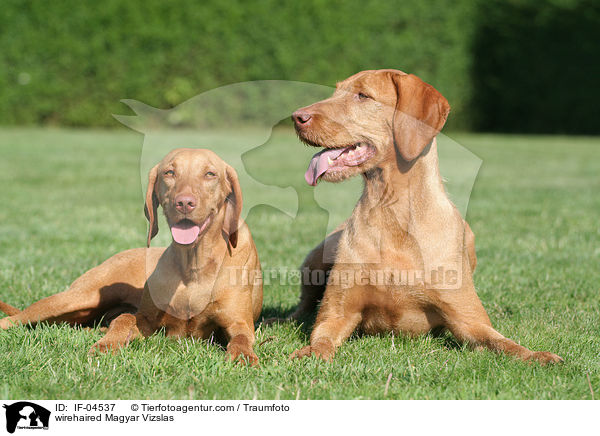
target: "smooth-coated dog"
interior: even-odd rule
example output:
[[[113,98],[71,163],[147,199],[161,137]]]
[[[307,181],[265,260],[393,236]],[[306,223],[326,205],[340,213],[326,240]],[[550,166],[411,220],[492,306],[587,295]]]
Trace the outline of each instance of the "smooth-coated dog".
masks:
[[[299,358],[313,354],[327,360],[357,327],[369,334],[393,331],[413,335],[424,334],[432,330],[447,329],[461,342],[513,355],[524,360],[534,360],[544,363],[563,361],[560,357],[548,352],[534,352],[505,337],[494,329],[474,287],[472,276],[476,263],[474,235],[446,194],[438,167],[436,136],[444,125],[450,109],[448,102],[438,91],[415,76],[396,70],[374,70],[360,72],[339,83],[332,97],[296,111],[292,116],[298,136],[306,144],[324,149],[313,157],[305,177],[309,184],[316,185],[319,179],[334,183],[361,173],[364,180],[364,191],[350,218],[331,234],[307,256],[301,269],[312,272],[303,276],[301,301],[291,318],[297,319],[314,310],[321,299],[309,345],[294,352],[291,357]],[[327,284],[312,283],[313,271],[328,271]],[[334,254],[329,259],[326,250]]]
[[[150,172],[144,212],[149,220],[148,245],[158,231],[157,207],[162,207],[174,241],[166,248],[138,248],[119,253],[77,279],[68,290],[43,299],[20,311],[4,303],[0,303],[0,309],[12,316],[0,319],[0,328],[5,329],[21,324],[34,324],[40,322],[64,322],[83,325],[96,322],[103,317],[111,321],[106,335],[93,346],[91,351],[114,351],[126,345],[135,338],[148,336],[163,328],[167,335],[207,338],[214,333],[228,342],[227,353],[232,360],[243,357],[253,364],[259,360],[253,351],[254,327],[262,308],[262,282],[259,258],[248,227],[240,218],[242,207],[242,193],[235,170],[209,150],[191,149],[176,149],[167,154]]]

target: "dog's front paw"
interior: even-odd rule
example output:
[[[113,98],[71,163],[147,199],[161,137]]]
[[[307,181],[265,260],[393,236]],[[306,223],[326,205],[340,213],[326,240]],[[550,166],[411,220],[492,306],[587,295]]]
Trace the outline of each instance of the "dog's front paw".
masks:
[[[319,340],[313,344],[299,349],[295,351],[290,355],[290,359],[297,359],[314,355],[317,357],[326,361],[330,361],[332,358],[335,352],[333,344],[328,340]]]
[[[257,366],[259,361],[257,355],[250,349],[246,349],[236,345],[228,346],[226,354],[229,361],[234,362],[236,361],[241,364],[246,363],[252,366]]]
[[[534,352],[529,358],[525,359],[531,361],[536,361],[543,365],[559,363],[563,363],[565,361],[561,357],[555,354],[548,352]]]
[[[252,366],[258,365],[258,358],[252,349],[252,342],[246,335],[239,335],[232,338],[227,347],[227,359],[233,362],[236,361],[241,364],[246,362]]]
[[[5,317],[1,319],[0,320],[0,329],[5,330],[9,329],[16,326],[17,324],[10,318],[12,317]]]
[[[121,347],[121,344],[113,342],[104,338],[95,343],[91,348],[88,353],[88,354],[92,355],[98,353],[106,353],[110,352],[115,355]]]

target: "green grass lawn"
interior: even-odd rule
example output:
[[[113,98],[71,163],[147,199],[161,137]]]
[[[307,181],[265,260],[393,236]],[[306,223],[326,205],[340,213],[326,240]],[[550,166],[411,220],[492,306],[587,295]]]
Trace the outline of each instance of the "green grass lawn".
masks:
[[[12,399],[253,399],[585,399],[600,398],[600,138],[475,135],[450,135],[484,161],[470,200],[467,218],[477,237],[478,266],[475,275],[476,288],[497,330],[531,349],[552,351],[564,357],[565,365],[545,367],[486,352],[476,352],[457,346],[449,336],[412,339],[399,336],[353,337],[342,346],[331,364],[312,359],[289,361],[287,355],[307,342],[311,326],[279,325],[258,328],[256,350],[261,362],[259,369],[225,363],[223,349],[206,341],[168,339],[160,335],[136,342],[117,355],[87,356],[88,349],[103,333],[59,325],[16,328],[0,332],[0,397]],[[120,250],[145,245],[146,222],[143,216],[139,166],[143,136],[126,131],[1,129],[0,138],[0,299],[20,307],[67,288],[77,276]],[[265,146],[242,157],[252,175],[264,183],[296,188],[301,203],[295,220],[267,205],[254,207],[247,216],[264,268],[295,269],[328,227],[326,211],[319,208],[302,176],[311,154],[288,130],[277,131]],[[299,286],[280,284],[276,279],[264,288],[264,316],[282,314],[292,309],[299,295]],[[336,198],[351,210],[358,185],[335,186]],[[168,242],[169,234],[162,229],[157,242]],[[273,158],[260,158],[264,152]]]

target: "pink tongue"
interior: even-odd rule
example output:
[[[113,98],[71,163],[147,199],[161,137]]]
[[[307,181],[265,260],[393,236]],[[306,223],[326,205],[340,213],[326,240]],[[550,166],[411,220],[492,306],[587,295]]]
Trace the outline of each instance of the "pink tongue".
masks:
[[[184,221],[176,224],[171,227],[171,231],[173,238],[177,243],[185,245],[192,244],[197,238],[201,230],[199,226],[192,223]]]
[[[314,155],[311,161],[305,174],[305,179],[308,184],[312,186],[316,186],[318,181],[319,177],[323,174],[328,170],[330,166],[328,162],[328,158],[333,160],[337,158],[345,150],[342,148],[340,149],[326,149]]]

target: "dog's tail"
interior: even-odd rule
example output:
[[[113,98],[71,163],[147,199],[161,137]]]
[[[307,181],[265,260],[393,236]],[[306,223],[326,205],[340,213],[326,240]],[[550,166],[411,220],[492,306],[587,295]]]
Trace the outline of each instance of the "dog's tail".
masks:
[[[22,311],[8,304],[1,301],[0,302],[0,311],[1,311],[10,316],[16,315],[17,314],[21,312]]]

